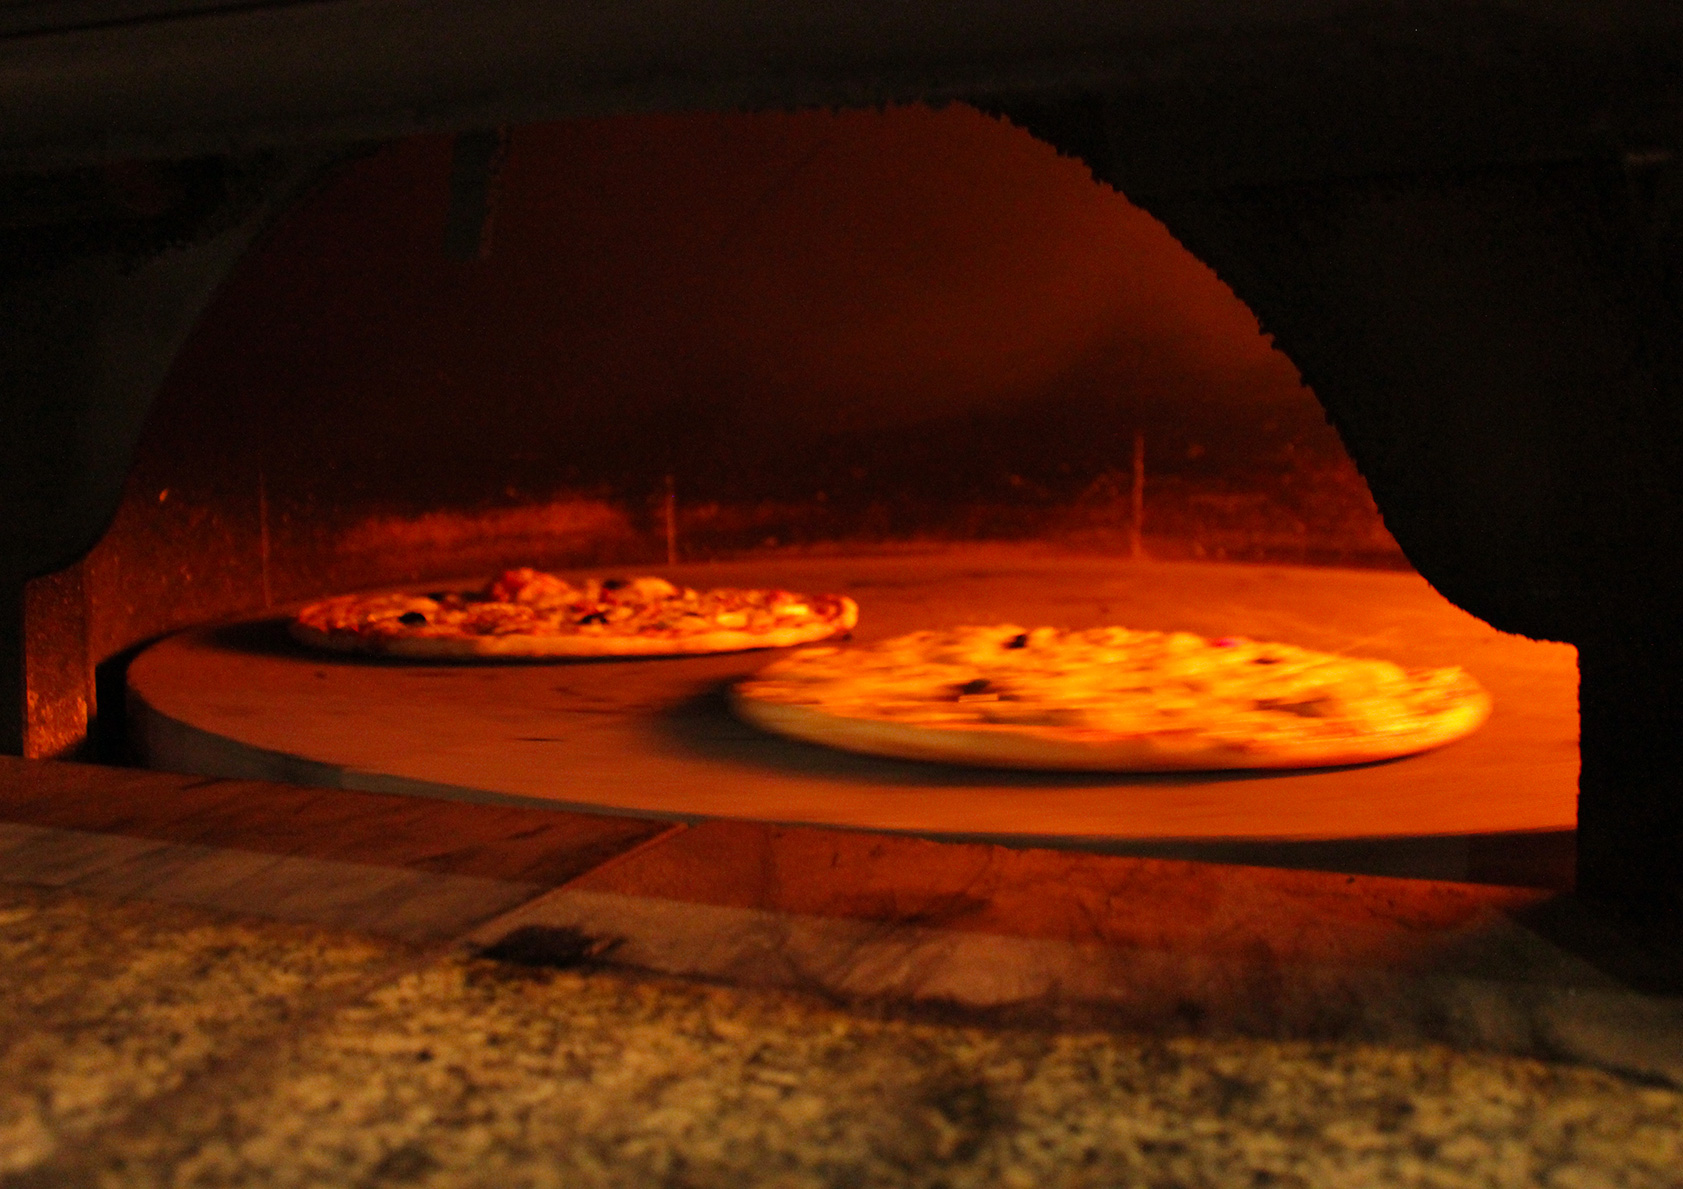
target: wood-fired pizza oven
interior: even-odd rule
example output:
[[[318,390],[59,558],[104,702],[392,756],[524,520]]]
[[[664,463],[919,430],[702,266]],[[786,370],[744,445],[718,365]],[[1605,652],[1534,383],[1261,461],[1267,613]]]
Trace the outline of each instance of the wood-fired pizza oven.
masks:
[[[1277,800],[1275,837],[1343,839],[1341,863],[1359,838],[1485,839],[1570,829],[1570,653],[1581,677],[1576,863],[1579,890],[1660,914],[1675,910],[1683,815],[1679,791],[1682,412],[1677,229],[1681,19],[1667,5],[1285,1],[1273,4],[554,5],[522,0],[221,4],[196,0],[37,0],[0,12],[0,260],[5,294],[0,489],[0,749],[119,762],[134,724],[120,712],[129,659],[164,632],[266,613],[326,592],[479,573],[506,563],[675,567],[689,576],[863,584],[896,615],[1007,616],[1062,587],[1106,590],[1118,613],[1218,631],[1221,616],[1345,632],[1332,645],[1500,650],[1511,756],[1437,757],[1421,785],[1399,764],[1313,787],[1232,781],[1238,801]],[[900,807],[858,817],[812,806],[873,774],[772,766],[737,779],[741,742],[709,736],[700,695],[636,755],[595,754],[606,793],[560,800],[642,810],[728,812],[725,801],[646,804],[635,790],[689,778],[661,765],[689,747],[751,815],[964,834],[1051,836],[1126,849],[1129,830],[1081,829],[1099,794],[1088,784],[896,777]],[[1211,784],[1178,784],[1136,850],[1246,854]],[[265,654],[260,628],[219,638],[244,657]],[[280,679],[215,670],[281,702]],[[304,749],[282,776],[327,779]],[[1043,810],[1070,828],[1019,827]]]

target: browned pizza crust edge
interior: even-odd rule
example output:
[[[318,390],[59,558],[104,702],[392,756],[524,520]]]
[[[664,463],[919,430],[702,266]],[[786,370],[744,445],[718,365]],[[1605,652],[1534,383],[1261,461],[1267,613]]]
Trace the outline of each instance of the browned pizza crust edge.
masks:
[[[742,719],[773,733],[842,750],[878,756],[981,767],[1057,771],[1162,772],[1318,768],[1373,762],[1403,757],[1440,747],[1472,733],[1488,718],[1492,704],[1489,693],[1468,674],[1449,708],[1424,718],[1416,729],[1333,741],[1320,740],[1236,745],[1198,734],[1197,729],[1141,735],[1117,735],[1099,731],[999,724],[938,726],[832,713],[814,706],[754,698],[735,686],[730,692],[731,706]]]
[[[292,638],[308,646],[343,653],[419,660],[568,659],[697,655],[785,647],[816,642],[851,629],[858,621],[857,603],[845,596],[833,596],[839,606],[836,616],[761,632],[725,629],[676,638],[600,635],[529,635],[517,633],[485,635],[374,636],[351,631],[325,631],[293,619],[287,627]]]

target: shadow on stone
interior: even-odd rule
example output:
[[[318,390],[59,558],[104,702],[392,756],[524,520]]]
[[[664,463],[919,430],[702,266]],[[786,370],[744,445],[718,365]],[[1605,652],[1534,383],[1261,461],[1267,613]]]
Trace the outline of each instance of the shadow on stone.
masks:
[[[549,969],[572,969],[588,965],[605,956],[620,944],[621,938],[589,936],[576,928],[529,925],[517,928],[479,951],[479,957],[526,967]]]

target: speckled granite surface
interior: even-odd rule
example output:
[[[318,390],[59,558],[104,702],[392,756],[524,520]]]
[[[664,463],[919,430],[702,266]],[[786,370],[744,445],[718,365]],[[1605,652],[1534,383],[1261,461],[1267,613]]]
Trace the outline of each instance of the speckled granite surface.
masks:
[[[1683,1093],[1580,1068],[1430,1048],[1194,1039],[984,1028],[960,1022],[880,1018],[780,992],[732,990],[615,973],[526,967],[317,929],[0,884],[0,1186],[723,1186],[1498,1185],[1683,1186]]]
[[[136,1113],[145,1111],[196,1078],[211,1077],[328,1006],[364,993],[393,976],[414,951],[386,940],[258,921],[234,919],[152,903],[122,902],[0,884],[0,1179],[46,1162]]]

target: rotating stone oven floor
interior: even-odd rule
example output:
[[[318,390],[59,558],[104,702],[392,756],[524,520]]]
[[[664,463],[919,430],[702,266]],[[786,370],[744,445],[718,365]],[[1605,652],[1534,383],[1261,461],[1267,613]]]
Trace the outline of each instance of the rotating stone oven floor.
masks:
[[[1576,796],[1576,675],[1573,649],[1502,634],[1446,602],[1415,574],[1282,567],[1121,561],[1028,548],[968,546],[889,555],[791,558],[680,567],[673,576],[695,585],[773,585],[850,593],[861,603],[860,641],[953,623],[1102,624],[1251,636],[1423,666],[1463,664],[1493,692],[1496,710],[1480,732],[1445,749],[1399,761],[1323,772],[1152,776],[988,772],[860,757],[770,737],[731,718],[721,687],[776,654],[551,665],[452,666],[369,662],[312,655],[285,638],[282,619],[190,631],[152,646],[129,669],[129,717],[138,746],[151,765],[169,770],[506,803],[541,804],[687,820],[722,818],[904,831],[933,836],[1437,877],[1559,884],[1568,866]]]

